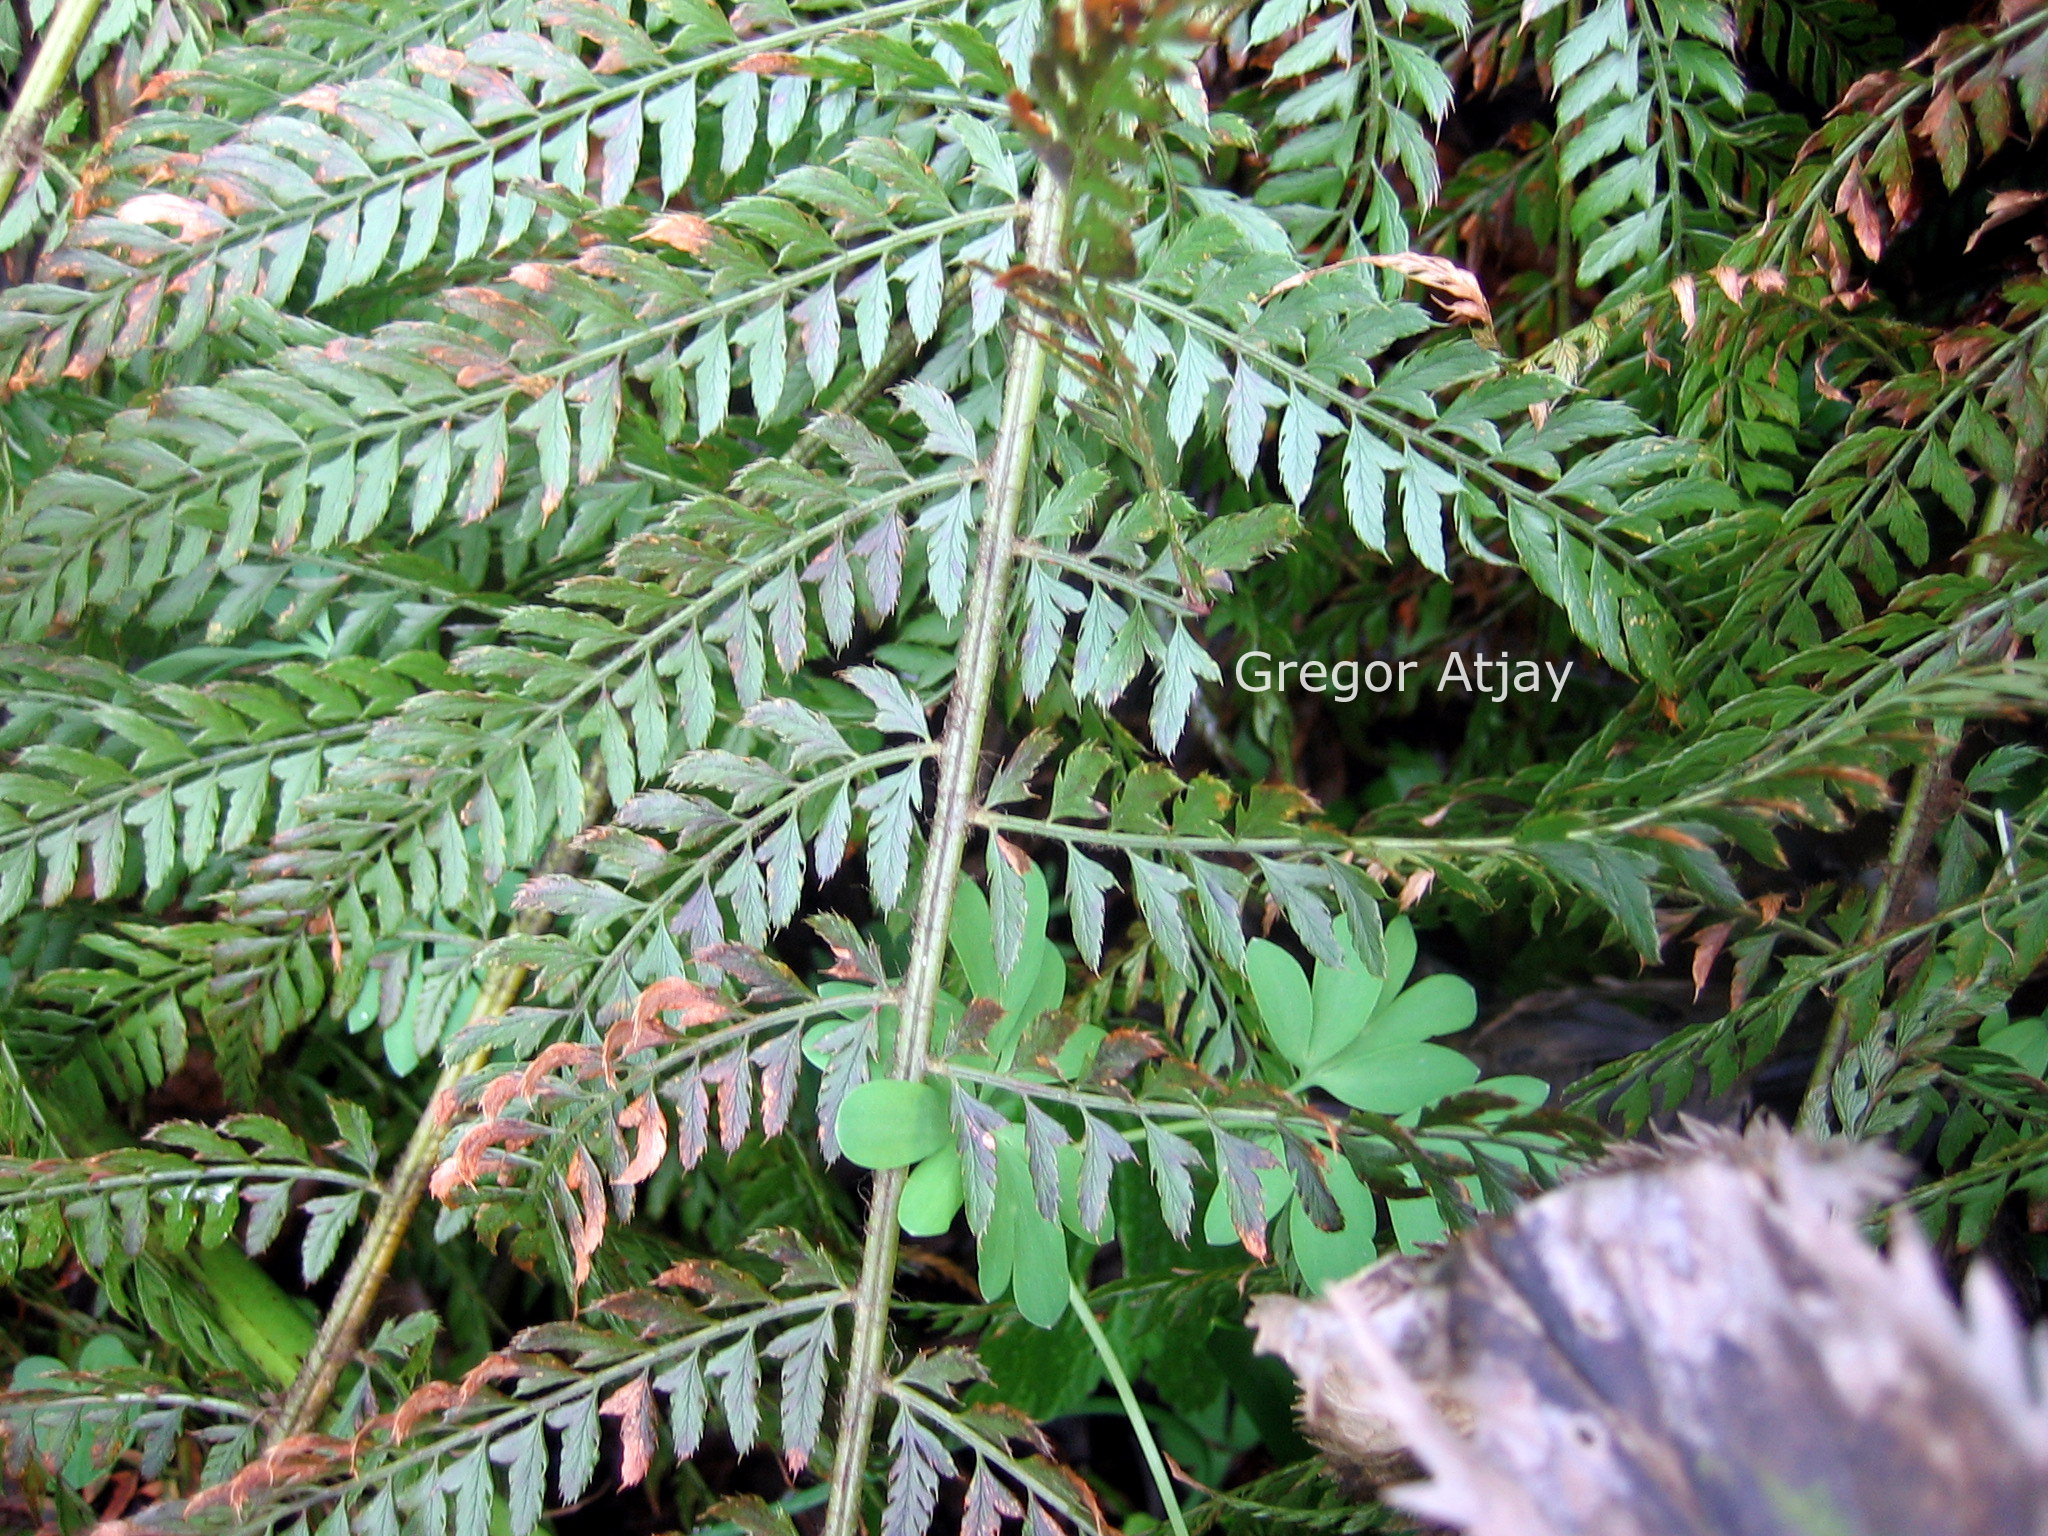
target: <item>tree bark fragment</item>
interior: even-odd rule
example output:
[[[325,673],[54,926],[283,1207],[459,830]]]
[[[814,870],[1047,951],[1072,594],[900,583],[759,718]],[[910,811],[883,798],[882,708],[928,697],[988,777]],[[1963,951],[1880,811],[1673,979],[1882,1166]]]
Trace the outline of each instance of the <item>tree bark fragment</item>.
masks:
[[[1883,1254],[1864,1241],[1857,1221],[1903,1182],[1898,1161],[1877,1147],[1807,1141],[1770,1126],[1742,1135],[1696,1127],[1659,1148],[1634,1149],[1587,1177],[1460,1237],[1437,1255],[1383,1261],[1312,1302],[1267,1296],[1253,1306],[1261,1350],[1282,1356],[1302,1380],[1308,1427],[1341,1463],[1381,1477],[1408,1454],[1429,1479],[1386,1490],[1388,1503],[1473,1536],[2048,1536],[2048,1347],[2028,1341],[1995,1274],[1979,1265],[1957,1306],[1915,1222],[1902,1215]]]

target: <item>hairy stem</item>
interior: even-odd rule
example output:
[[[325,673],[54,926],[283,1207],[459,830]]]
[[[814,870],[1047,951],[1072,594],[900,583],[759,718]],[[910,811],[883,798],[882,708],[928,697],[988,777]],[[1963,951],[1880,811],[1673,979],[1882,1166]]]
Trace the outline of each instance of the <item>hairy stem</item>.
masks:
[[[974,575],[965,613],[956,674],[940,749],[936,798],[915,913],[892,1076],[915,1081],[925,1073],[953,902],[972,819],[975,784],[997,667],[1015,540],[1037,418],[1044,397],[1047,357],[1040,339],[1026,328],[1017,329],[1005,381],[1001,417],[990,465]],[[892,1169],[874,1177],[861,1268],[824,1536],[854,1536],[860,1525],[860,1502],[878,1398],[898,1249],[897,1213],[906,1172]],[[1055,268],[1065,217],[1065,190],[1058,178],[1042,168],[1031,207],[1024,260],[1045,270]]]
[[[23,168],[40,148],[42,137],[57,98],[82,45],[97,21],[101,0],[60,0],[4,123],[0,125],[0,209],[4,207],[13,194]]]
[[[1189,1536],[1168,1469],[1121,1362],[1078,1284],[1070,1278],[1070,1304],[1115,1390],[1152,1477],[1174,1536]]]

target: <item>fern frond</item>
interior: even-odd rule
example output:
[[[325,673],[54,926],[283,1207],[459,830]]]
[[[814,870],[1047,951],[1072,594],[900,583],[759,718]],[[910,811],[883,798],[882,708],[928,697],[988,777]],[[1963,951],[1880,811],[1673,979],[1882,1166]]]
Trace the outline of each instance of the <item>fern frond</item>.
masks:
[[[365,1194],[374,1192],[374,1149],[362,1144],[350,1150],[371,1159],[352,1170],[319,1165],[302,1142],[274,1120],[252,1116],[227,1121],[219,1131],[187,1122],[167,1122],[153,1137],[165,1147],[184,1147],[192,1157],[152,1148],[112,1151],[75,1161],[0,1159],[0,1215],[11,1237],[0,1254],[6,1277],[49,1262],[66,1242],[96,1271],[120,1252],[132,1260],[147,1247],[175,1256],[195,1238],[207,1249],[220,1246],[248,1216],[242,1246],[253,1255],[268,1250],[294,1208],[294,1187],[305,1182],[339,1191],[306,1203],[316,1218],[304,1236],[303,1267],[309,1281],[325,1271]]]
[[[1341,500],[1357,534],[1371,549],[1388,548],[1391,487],[1410,552],[1429,570],[1446,569],[1448,516],[1459,546],[1480,560],[1499,560],[1486,541],[1503,534],[1538,588],[1560,605],[1581,637],[1612,664],[1664,684],[1670,677],[1678,637],[1661,581],[1638,558],[1638,549],[1658,543],[1668,521],[1725,499],[1721,488],[1692,474],[1694,449],[1644,431],[1630,413],[1593,401],[1572,402],[1503,430],[1501,423],[1554,399],[1555,383],[1535,375],[1507,373],[1477,346],[1453,343],[1416,351],[1379,376],[1372,363],[1393,341],[1419,327],[1420,314],[1386,306],[1345,269],[1262,303],[1256,292],[1232,294],[1227,308],[1212,285],[1199,307],[1149,288],[1125,290],[1139,312],[1174,326],[1180,337],[1154,327],[1151,360],[1175,359],[1168,427],[1183,436],[1220,403],[1236,469],[1245,476],[1254,468],[1268,410],[1281,406],[1282,477],[1299,499],[1313,482],[1325,445],[1342,439]],[[1334,322],[1309,328],[1306,314],[1328,305]],[[1604,439],[1612,442],[1568,465],[1571,450]],[[1372,386],[1359,394],[1344,387],[1349,380]],[[1447,409],[1436,398],[1460,389]]]
[[[790,307],[809,294],[836,305],[835,281],[863,275],[873,315],[860,323],[864,351],[879,357],[892,313],[891,267],[906,285],[910,319],[922,337],[936,328],[947,240],[1007,222],[1013,210],[1001,203],[909,221],[780,273],[746,240],[711,241],[701,275],[624,248],[597,246],[566,267],[524,266],[511,287],[454,290],[449,305],[478,329],[402,321],[363,339],[286,352],[271,367],[238,371],[216,384],[178,388],[74,445],[67,467],[39,479],[25,507],[25,530],[6,553],[4,606],[13,632],[30,638],[89,609],[126,614],[153,593],[146,621],[161,628],[182,621],[261,536],[277,551],[303,547],[316,553],[407,528],[416,536],[448,517],[470,524],[490,515],[516,486],[545,518],[578,482],[590,484],[611,464],[627,377],[650,380],[679,413],[690,381],[700,433],[715,433],[726,417],[736,352],[763,417],[773,419],[788,388],[801,397],[829,384],[837,365],[789,369]]]
[[[2041,47],[2048,20],[2031,9],[1989,29],[1960,24],[1942,31],[1920,61],[1929,67],[1876,71],[1849,88],[1840,110],[1810,138],[1760,226],[1732,247],[1728,259],[1741,272],[1816,266],[1837,290],[1849,290],[1857,253],[1875,263],[1888,244],[1895,225],[1909,221],[1922,200],[1914,187],[1917,162],[1929,157],[1942,183],[1953,192],[1973,167],[2006,144],[2048,126],[2048,52]]]
[[[1968,535],[1978,528],[1986,486],[2008,485],[2018,472],[2022,441],[2042,410],[2036,363],[2048,341],[2048,326],[2030,283],[2019,288],[2011,328],[1980,328],[1936,342],[1940,362],[1921,371],[1902,372],[1857,409],[1844,432],[1812,465],[1795,501],[1773,524],[1770,541],[1736,561],[1703,560],[1701,569],[1720,581],[1727,615],[1702,655],[1739,658],[1739,665],[1763,673],[1793,653],[1820,644],[1824,617],[1845,630],[1863,622],[1869,609],[1858,582],[1881,598],[1899,589],[1902,570],[1926,567],[1933,541],[1928,512],[1945,509]],[[1756,425],[1745,436],[1779,430]],[[1732,681],[1724,663],[1719,688]]]
[[[104,903],[132,889],[159,901],[218,857],[298,825],[297,799],[322,774],[322,761],[361,747],[379,721],[441,677],[437,661],[418,653],[394,665],[347,661],[324,668],[288,663],[271,674],[276,685],[224,681],[196,688],[168,683],[144,685],[128,673],[81,658],[16,647],[3,660],[21,682],[9,699],[0,744],[16,754],[0,789],[0,922],[15,916],[38,892],[45,907],[82,895]]]
[[[373,1420],[357,1444],[315,1435],[285,1442],[188,1503],[187,1514],[233,1536],[276,1530],[301,1516],[340,1520],[349,1529],[382,1533],[429,1521],[467,1530],[488,1524],[494,1500],[502,1496],[510,1531],[534,1530],[544,1509],[580,1499],[596,1472],[602,1426],[611,1418],[626,1447],[621,1474],[629,1486],[644,1480],[662,1439],[684,1458],[695,1452],[714,1411],[737,1448],[750,1450],[764,1432],[763,1355],[805,1360],[805,1340],[827,1338],[846,1299],[829,1272],[793,1237],[760,1239],[785,1267],[780,1298],[743,1270],[708,1261],[683,1264],[655,1280],[662,1288],[617,1294],[586,1309],[597,1322],[547,1324],[515,1335],[510,1348],[482,1361],[460,1384],[433,1381]],[[823,1350],[782,1380],[775,1423],[785,1447],[816,1433],[816,1376],[826,1365]],[[667,1433],[657,1429],[656,1393],[669,1404]],[[681,1302],[677,1290],[698,1292],[698,1305]]]
[[[403,68],[380,69],[388,42],[347,63],[355,78],[329,79],[333,65],[293,71],[278,108],[243,126],[237,117],[142,117],[112,165],[153,164],[169,149],[190,157],[177,191],[151,185],[79,223],[66,244],[43,257],[40,283],[10,290],[0,322],[0,352],[18,383],[91,372],[156,344],[182,349],[233,312],[225,301],[249,293],[283,308],[309,282],[311,307],[420,269],[467,270],[485,251],[523,253],[560,219],[545,217],[524,183],[548,183],[604,209],[624,203],[640,178],[643,144],[654,154],[663,201],[690,176],[697,145],[699,105],[719,107],[715,137],[723,176],[745,168],[760,136],[776,151],[789,146],[808,110],[822,115],[826,134],[844,122],[854,97],[844,74],[873,83],[859,56],[833,46],[932,11],[935,0],[892,0],[790,25],[767,38],[742,40],[711,6],[666,11],[660,40],[595,0],[541,9],[597,52],[587,65],[575,50],[514,32],[482,32],[455,48],[430,40],[439,23],[416,19],[424,39],[403,48]],[[226,93],[207,72],[170,88],[243,106],[249,60],[233,58]],[[812,103],[812,74],[829,81]],[[776,85],[764,91],[761,70],[773,69]]]
[[[1858,76],[1897,63],[1900,48],[1891,17],[1867,0],[1737,0],[1736,17],[1740,34],[1770,66],[1796,85],[1814,104],[1835,103]]]

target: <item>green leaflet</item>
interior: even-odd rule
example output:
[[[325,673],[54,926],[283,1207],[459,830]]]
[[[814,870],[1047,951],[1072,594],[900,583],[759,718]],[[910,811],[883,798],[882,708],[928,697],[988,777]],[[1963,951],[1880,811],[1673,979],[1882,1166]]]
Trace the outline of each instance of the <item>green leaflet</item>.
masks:
[[[1050,1328],[1067,1309],[1069,1280],[1065,1237],[1059,1220],[1042,1215],[1033,1193],[1033,1178],[1027,1163],[1022,1130],[1011,1126],[997,1136],[995,1205],[988,1229],[983,1235],[979,1250],[979,1278],[984,1297],[997,1298],[1010,1291],[1022,1316],[1040,1328]]]
[[[882,1079],[858,1086],[842,1101],[833,1131],[844,1154],[860,1166],[879,1169],[906,1166],[931,1156],[950,1139],[950,1123],[943,1094],[929,1084]]]

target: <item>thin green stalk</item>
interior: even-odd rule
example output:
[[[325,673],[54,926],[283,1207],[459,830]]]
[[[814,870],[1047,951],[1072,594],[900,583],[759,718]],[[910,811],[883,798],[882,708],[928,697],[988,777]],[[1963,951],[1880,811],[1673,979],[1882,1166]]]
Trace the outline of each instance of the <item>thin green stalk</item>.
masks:
[[[1122,1405],[1153,1479],[1169,1524],[1176,1536],[1188,1536],[1188,1530],[1166,1464],[1117,1354],[1090,1308],[1087,1296],[1070,1276],[1070,1305],[1096,1352]]]
[[[974,792],[1004,625],[1015,538],[1046,379],[1047,353],[1038,336],[1022,326],[1014,334],[998,431],[990,463],[976,566],[963,623],[957,671],[940,748],[937,791],[907,962],[892,1076],[907,1081],[925,1076],[952,906],[974,811]],[[878,1398],[898,1249],[898,1208],[906,1173],[889,1169],[874,1176],[862,1263],[854,1299],[854,1325],[823,1536],[858,1536],[861,1496]],[[1056,269],[1066,210],[1066,190],[1057,177],[1042,168],[1030,211],[1024,260],[1044,270]]]
[[[4,208],[13,194],[23,167],[40,147],[44,129],[78,53],[97,20],[102,0],[60,0],[4,123],[0,125],[0,208]]]

